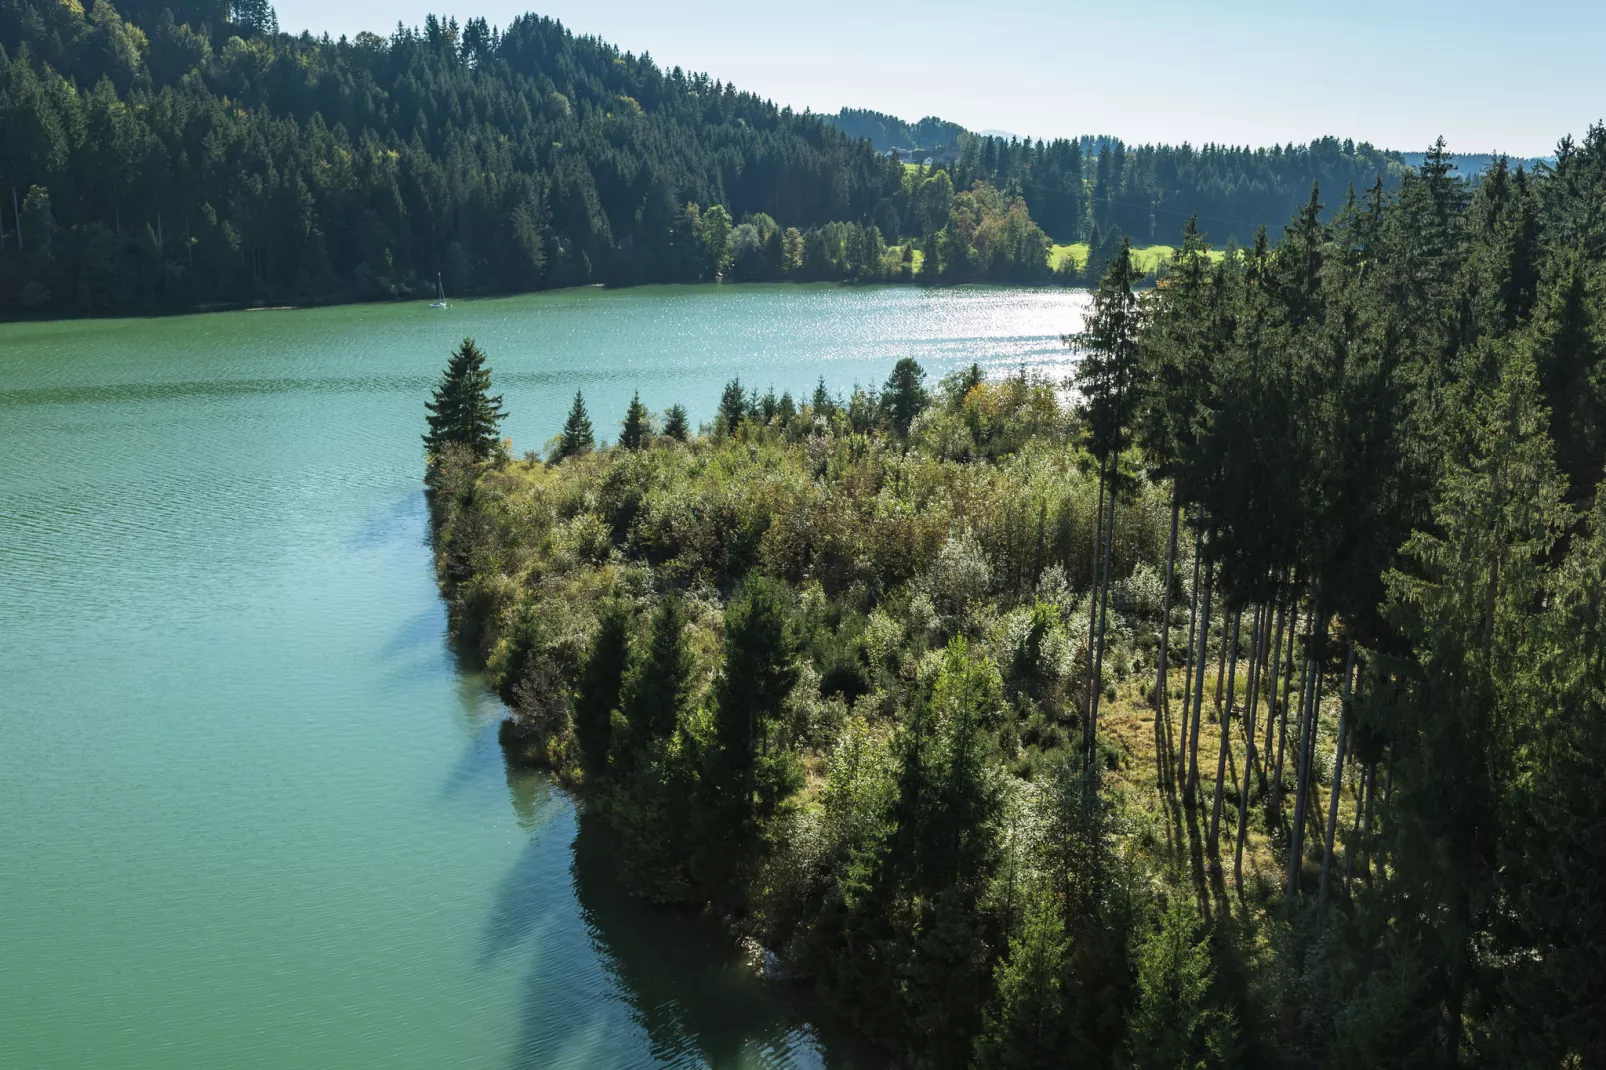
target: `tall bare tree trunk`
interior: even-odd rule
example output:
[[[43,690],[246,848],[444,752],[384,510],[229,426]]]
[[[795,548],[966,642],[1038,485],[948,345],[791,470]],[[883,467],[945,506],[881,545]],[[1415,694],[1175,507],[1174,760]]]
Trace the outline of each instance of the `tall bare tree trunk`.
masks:
[[[16,187],[14,183],[11,188],[14,216],[16,224],[17,246],[19,252],[23,251],[24,247],[23,230]]]
[[[1202,536],[1196,528],[1192,580],[1190,591],[1190,614],[1184,690],[1177,757],[1177,769],[1176,782],[1180,791],[1186,780],[1186,759],[1188,747],[1188,726],[1190,717],[1195,663],[1197,622],[1199,601],[1199,588]]]
[[[1341,798],[1351,692],[1351,680],[1355,665],[1355,644],[1352,638],[1341,687],[1341,702],[1334,768],[1325,833],[1323,860],[1318,896],[1318,905],[1324,904],[1331,869],[1338,815],[1338,807]]]
[[[1213,706],[1219,722],[1223,703],[1223,689],[1226,677],[1226,664],[1228,645],[1228,636],[1224,628],[1218,647],[1217,676],[1214,689]]]
[[[1279,724],[1275,770],[1272,792],[1272,805],[1281,820],[1282,779],[1286,746],[1288,739],[1288,722],[1290,713],[1293,682],[1294,651],[1297,643],[1294,633],[1298,628],[1298,604],[1297,597],[1292,606]],[[1298,693],[1301,699],[1300,711],[1303,706],[1309,667],[1307,662],[1302,662]]]
[[[1108,511],[1103,550],[1103,563],[1099,612],[1097,650],[1094,664],[1092,705],[1088,728],[1089,762],[1096,756],[1096,734],[1098,711],[1102,689],[1102,657],[1104,650],[1110,575],[1111,550],[1113,543],[1113,524],[1116,499],[1115,488],[1111,486],[1108,493]]]
[[[1247,820],[1250,798],[1250,770],[1255,764],[1255,749],[1260,679],[1264,672],[1272,623],[1272,605],[1268,603],[1261,607],[1257,614],[1257,637],[1254,663],[1251,669],[1251,690],[1245,716],[1246,761],[1244,774],[1241,780],[1234,862],[1234,884],[1241,900],[1243,891],[1242,862],[1247,833]],[[1264,788],[1265,778],[1263,768],[1259,778]]]
[[[1278,702],[1277,689],[1282,652],[1287,605],[1283,599],[1278,598],[1275,633],[1269,666],[1269,676],[1266,690],[1268,713],[1266,729],[1265,760],[1262,765],[1261,788],[1264,793],[1268,787],[1265,762],[1269,762],[1274,750],[1274,733],[1277,720]]]
[[[1362,818],[1371,772],[1370,765],[1361,765],[1356,783],[1355,800],[1356,805],[1351,828],[1351,837],[1346,851],[1344,879],[1344,885],[1347,890],[1352,884],[1355,856],[1361,849],[1361,836]]]
[[[1198,746],[1202,716],[1202,705],[1205,673],[1207,665],[1206,649],[1209,633],[1213,589],[1214,567],[1207,562],[1204,567],[1205,576],[1198,641],[1197,670],[1193,699],[1193,709],[1188,759],[1189,769],[1187,786],[1191,803],[1198,784]]]
[[[1175,556],[1180,514],[1180,503],[1173,488],[1170,532],[1165,569],[1161,627],[1159,638],[1157,674],[1154,707],[1158,716],[1168,711],[1168,649],[1169,615],[1174,574]]]
[[[1364,790],[1364,817],[1361,832],[1361,842],[1363,850],[1362,861],[1362,879],[1369,888],[1372,883],[1372,853],[1371,844],[1373,803],[1377,770],[1375,762],[1369,764]]]
[[[1299,851],[1302,829],[1298,826],[1303,814],[1298,801],[1303,792],[1304,734],[1305,715],[1312,676],[1310,661],[1307,656],[1302,670],[1300,695],[1299,718],[1296,728],[1301,732],[1295,743],[1298,749],[1296,759],[1296,803],[1293,817],[1290,821],[1290,838],[1285,890],[1286,897],[1292,901],[1296,890],[1300,864]]]
[[[1243,609],[1241,605],[1234,611],[1230,642],[1231,652],[1225,705],[1220,716],[1220,743],[1216,779],[1213,797],[1209,842],[1209,854],[1213,857],[1219,857],[1219,838],[1220,820],[1226,776],[1230,726],[1235,694],[1239,636]],[[1240,778],[1240,795],[1247,776],[1247,765],[1244,777]]]
[[[1322,683],[1319,658],[1325,649],[1327,626],[1325,616],[1320,607],[1320,591],[1312,603],[1317,618],[1315,643],[1308,655],[1310,680],[1307,689],[1310,698],[1302,715],[1300,756],[1290,848],[1290,879],[1287,894],[1291,900],[1298,892],[1298,879],[1302,866],[1304,839],[1312,782]]]
[[[1086,696],[1083,724],[1085,754],[1091,754],[1091,735],[1089,731],[1093,714],[1096,629],[1097,621],[1100,551],[1104,511],[1105,483],[1105,462],[1101,461],[1099,473],[1099,495],[1095,518],[1095,536],[1091,566],[1089,605]]]
[[[1253,765],[1254,749],[1255,708],[1259,692],[1259,681],[1258,670],[1262,657],[1262,636],[1267,608],[1264,604],[1255,606],[1252,622],[1250,647],[1246,673],[1247,689],[1244,710],[1240,717],[1246,737],[1246,762],[1244,776],[1246,783]]]

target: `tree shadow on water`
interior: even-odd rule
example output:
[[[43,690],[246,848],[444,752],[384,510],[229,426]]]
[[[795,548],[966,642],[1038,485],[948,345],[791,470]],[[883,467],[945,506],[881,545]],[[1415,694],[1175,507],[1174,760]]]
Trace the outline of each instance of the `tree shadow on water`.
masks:
[[[689,909],[650,903],[627,893],[614,870],[615,838],[600,820],[581,811],[573,846],[572,881],[592,947],[635,1021],[645,1030],[652,1063],[662,1065],[860,1068],[885,1065],[885,1060],[846,1032],[824,1022],[801,986],[760,980],[748,965],[743,951],[718,924]]]
[[[803,987],[762,981],[746,966],[741,949],[720,926],[687,909],[654,904],[627,894],[615,875],[615,839],[605,825],[540,773],[507,767],[509,799],[517,824],[529,837],[497,891],[481,933],[478,962],[488,969],[516,954],[527,966],[519,998],[520,1014],[511,1065],[518,1068],[588,1066],[823,1067],[844,1070],[886,1066],[886,1059],[849,1033],[824,1022]]]
[[[569,909],[570,883],[565,864],[566,845],[574,834],[574,810],[571,802],[543,777],[508,768],[508,785],[515,818],[520,828],[531,835],[499,887],[482,932],[478,961],[483,966],[535,939],[538,944],[553,925],[562,923]]]

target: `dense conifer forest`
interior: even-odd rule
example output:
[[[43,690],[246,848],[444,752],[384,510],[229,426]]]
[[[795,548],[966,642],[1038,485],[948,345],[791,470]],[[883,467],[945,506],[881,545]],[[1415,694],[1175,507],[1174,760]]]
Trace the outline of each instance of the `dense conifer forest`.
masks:
[[[693,433],[679,406],[656,421],[638,403],[609,447],[579,397],[551,449],[513,459],[495,431],[496,400],[471,342],[454,359],[432,405],[428,477],[437,562],[457,635],[515,710],[503,736],[512,757],[553,767],[616,835],[615,870],[641,896],[710,906],[867,1035],[916,1066],[1353,1067],[1591,1067],[1606,1059],[1606,498],[1606,128],[1595,127],[1538,176],[1498,161],[1474,189],[1437,149],[1396,188],[1312,188],[1275,245],[1263,231],[1219,259],[1191,220],[1159,286],[1136,293],[1128,255],[1118,249],[1071,344],[1082,355],[1073,383],[964,370],[932,383],[913,360],[898,361],[881,388],[802,397],[730,383],[710,424]]]
[[[551,19],[525,15],[504,28],[432,17],[420,28],[337,39],[280,33],[269,4],[148,0],[0,0],[0,315],[59,316],[388,298],[433,293],[439,277],[450,294],[515,292],[580,284],[710,280],[894,280],[1088,283],[1096,280],[1124,234],[1143,244],[1174,233],[1189,213],[1221,239],[1288,216],[1314,180],[1329,188],[1398,182],[1399,157],[1334,139],[1270,149],[1128,145],[1106,137],[1030,143],[971,136],[937,120],[909,126],[871,112],[845,113],[832,123],[570,32]],[[906,135],[953,148],[928,170],[906,168],[864,138]],[[1087,266],[1050,272],[1049,242],[1090,244]]]

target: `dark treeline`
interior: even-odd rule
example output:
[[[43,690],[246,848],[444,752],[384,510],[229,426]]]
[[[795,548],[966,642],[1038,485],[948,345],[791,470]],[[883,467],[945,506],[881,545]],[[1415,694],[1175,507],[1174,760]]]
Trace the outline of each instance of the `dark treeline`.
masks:
[[[1118,249],[1082,333],[1073,407],[1044,380],[960,370],[930,389],[914,360],[899,361],[881,389],[796,397],[727,386],[711,426],[693,434],[678,406],[657,423],[636,400],[613,448],[599,446],[580,396],[547,459],[506,457],[479,353],[465,342],[432,405],[429,480],[436,550],[456,632],[513,706],[509,753],[557,768],[618,836],[613,863],[628,888],[659,899],[709,904],[908,1065],[1212,1067],[1593,1067],[1606,1053],[1606,497],[1606,128],[1595,127],[1539,177],[1497,163],[1474,190],[1437,150],[1397,188],[1309,196],[1275,246],[1263,234],[1217,259],[1191,222],[1160,287],[1134,294],[1130,259]]]
[[[1153,687],[1163,740],[1157,776],[1171,788],[1200,896],[1218,901],[1221,952],[1253,956],[1232,919],[1255,894],[1244,865],[1257,824],[1281,858],[1280,903],[1267,909],[1287,927],[1281,967],[1296,991],[1265,992],[1242,1007],[1266,1028],[1258,1055],[1296,1051],[1337,1066],[1591,1066],[1606,1056],[1600,953],[1606,946],[1600,843],[1606,782],[1605,503],[1598,491],[1606,465],[1606,127],[1594,126],[1581,145],[1563,140],[1553,169],[1533,177],[1499,157],[1474,188],[1457,175],[1441,143],[1390,197],[1381,186],[1342,195],[1329,222],[1316,188],[1274,248],[1263,235],[1215,264],[1191,221],[1164,283],[1137,313],[1119,261],[1101,286],[1090,322],[1091,353],[1079,371],[1092,448],[1112,497],[1139,471],[1170,484],[1173,535],[1163,571],[1171,591],[1181,544],[1194,546],[1185,650],[1162,651]],[[1089,733],[1097,731],[1098,689],[1092,694]],[[1180,704],[1169,671],[1181,660]],[[1200,764],[1202,733],[1216,769]]]
[[[1408,156],[1336,137],[1259,149],[1224,145],[1133,145],[1108,136],[1037,140],[978,135],[931,116],[914,125],[878,112],[846,109],[830,121],[853,136],[870,138],[879,151],[899,150],[918,163],[928,150],[952,172],[957,187],[965,188],[978,179],[1023,196],[1033,217],[1056,242],[1118,243],[1122,234],[1139,244],[1168,243],[1191,215],[1223,244],[1231,237],[1245,244],[1260,225],[1273,225],[1293,215],[1314,183],[1326,189],[1367,188],[1380,176],[1390,189],[1398,184]],[[1479,173],[1493,158],[1475,157]],[[1421,153],[1408,158],[1420,164]]]
[[[925,149],[933,151],[956,148],[968,131],[957,124],[931,116],[911,124],[891,115],[871,110],[843,107],[836,116],[827,116],[827,121],[854,139],[868,139],[878,151]]]
[[[960,186],[979,178],[1023,196],[1033,217],[1057,242],[1086,241],[1095,246],[1124,235],[1138,244],[1167,243],[1191,215],[1224,243],[1231,236],[1245,244],[1258,227],[1289,218],[1315,182],[1326,189],[1367,188],[1381,177],[1387,186],[1395,186],[1404,167],[1399,154],[1329,136],[1307,144],[1256,149],[1221,145],[1130,145],[1113,138],[1060,139],[1049,142],[979,137],[968,140],[953,169]]]
[[[0,308],[68,312],[187,306],[210,301],[367,299],[431,286],[440,271],[452,292],[697,278],[701,271],[686,205],[721,205],[735,219],[761,213],[802,229],[836,220],[866,222],[902,180],[902,169],[811,116],[801,116],[706,77],[668,69],[530,15],[497,32],[483,21],[427,20],[423,30],[337,40],[273,33],[271,9],[160,2],[81,5],[50,0],[0,0],[0,172],[5,238],[0,254]]]
[[[1049,281],[1045,235],[1095,246],[1085,267],[1057,273],[1064,284],[1096,280],[1123,232],[1143,241],[1174,231],[1181,212],[1197,212],[1216,233],[1284,217],[1311,180],[1368,183],[1380,172],[1391,181],[1396,160],[1332,141],[1263,151],[1126,146],[1108,139],[1028,144],[965,136],[932,120],[893,133],[954,140],[934,173],[906,169],[854,135],[700,75],[667,69],[532,15],[503,28],[430,17],[422,29],[336,40],[279,34],[271,5],[222,2],[0,0],[0,315],[61,315],[172,310],[212,305],[380,299],[432,292],[438,274],[451,294],[509,292],[578,284],[733,279]]]

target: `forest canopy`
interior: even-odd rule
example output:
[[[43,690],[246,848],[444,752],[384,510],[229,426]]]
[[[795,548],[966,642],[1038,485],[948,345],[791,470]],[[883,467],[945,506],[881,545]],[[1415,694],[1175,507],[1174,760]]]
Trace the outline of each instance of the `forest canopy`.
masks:
[[[0,315],[65,315],[386,298],[431,292],[438,275],[451,294],[516,292],[569,285],[718,279],[1050,281],[1036,236],[1092,247],[1085,270],[1060,271],[1058,282],[1094,281],[1124,234],[1143,244],[1173,233],[1190,212],[1219,240],[1286,217],[1316,179],[1328,187],[1398,181],[1398,157],[1333,139],[1270,149],[1129,145],[1107,138],[1033,143],[974,137],[936,119],[879,133],[877,113],[799,114],[706,75],[667,68],[531,14],[498,29],[482,19],[428,18],[422,27],[335,39],[281,33],[268,3],[0,0]],[[930,171],[911,171],[868,141],[894,133],[951,149]]]
[[[579,394],[557,451],[483,459],[448,442],[427,463],[437,564],[456,633],[513,708],[502,737],[511,757],[554,769],[615,834],[617,876],[639,895],[708,907],[910,1066],[1586,1067],[1606,1051],[1606,858],[1606,619],[1606,127],[1594,127],[1536,177],[1500,158],[1474,189],[1439,146],[1395,190],[1310,191],[1275,245],[1264,232],[1218,258],[1190,220],[1159,286],[1136,292],[1128,247],[1118,249],[1071,344],[1079,358],[1073,383],[962,367],[934,383],[913,359],[898,360],[881,387],[795,397],[731,382],[699,435],[678,407],[657,426],[637,401],[612,448],[596,444]]]

